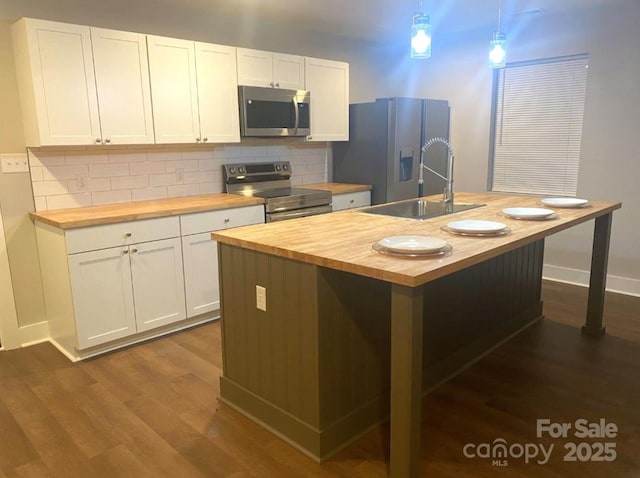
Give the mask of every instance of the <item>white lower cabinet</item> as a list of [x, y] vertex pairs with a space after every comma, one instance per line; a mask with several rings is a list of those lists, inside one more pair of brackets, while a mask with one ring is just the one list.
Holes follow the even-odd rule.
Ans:
[[182, 244], [184, 265], [187, 316], [190, 317], [220, 309], [217, 243], [211, 239], [211, 232], [219, 230], [248, 225], [264, 223], [264, 207], [260, 205], [196, 213], [181, 215]]
[[368, 191], [361, 191], [339, 194], [334, 194], [332, 197], [332, 210], [336, 211], [355, 208], [359, 207], [368, 206], [371, 204], [371, 192], [367, 190]]

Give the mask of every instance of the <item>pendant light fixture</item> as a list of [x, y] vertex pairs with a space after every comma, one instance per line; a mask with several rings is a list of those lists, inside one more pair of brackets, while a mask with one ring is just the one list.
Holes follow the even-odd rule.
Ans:
[[429, 58], [431, 55], [431, 28], [429, 15], [423, 13], [422, 0], [420, 2], [420, 11], [413, 14], [413, 24], [411, 28], [411, 58]]
[[489, 66], [493, 68], [502, 68], [506, 66], [506, 35], [500, 31], [501, 27], [501, 0], [499, 0], [498, 11], [498, 24], [497, 31], [493, 34], [493, 38], [490, 43], [489, 62]]

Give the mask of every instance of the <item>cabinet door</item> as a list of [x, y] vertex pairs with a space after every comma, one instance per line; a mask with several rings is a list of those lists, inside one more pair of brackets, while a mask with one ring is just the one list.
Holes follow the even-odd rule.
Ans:
[[241, 48], [237, 48], [237, 62], [238, 84], [243, 85], [265, 87], [274, 86], [273, 77], [273, 55], [271, 52]]
[[300, 90], [305, 89], [305, 84], [304, 57], [285, 54], [273, 53], [273, 76], [274, 86], [278, 88]]
[[200, 130], [198, 114], [195, 51], [194, 43], [191, 41], [147, 35], [152, 103], [156, 143], [196, 143], [200, 137]]
[[186, 317], [184, 284], [181, 242], [179, 238], [137, 244], [130, 246], [131, 273], [132, 277], [137, 332], [145, 331], [181, 320]]
[[108, 249], [76, 254], [68, 256], [71, 286], [76, 323], [78, 349], [87, 348], [127, 336], [136, 332], [133, 295], [129, 261], [128, 247], [116, 247]]
[[202, 43], [196, 43], [195, 48], [197, 72], [197, 81], [199, 108], [200, 129], [203, 142], [240, 142], [238, 96], [236, 64], [236, 49], [232, 47]]
[[311, 58], [305, 58], [305, 67], [306, 89], [311, 92], [311, 141], [347, 141], [349, 137], [349, 67], [347, 63]]
[[154, 142], [146, 40], [145, 35], [119, 31], [91, 28], [91, 33], [102, 136], [102, 142], [109, 144], [146, 144]]
[[211, 239], [211, 234], [208, 232], [186, 236], [182, 238], [184, 265], [187, 317], [190, 317], [220, 309], [220, 301], [218, 275], [218, 266], [217, 243]]
[[16, 63], [24, 120], [26, 124], [25, 133], [28, 146], [55, 145], [89, 145], [101, 140], [91, 42], [89, 27], [31, 19], [22, 19], [13, 29]]

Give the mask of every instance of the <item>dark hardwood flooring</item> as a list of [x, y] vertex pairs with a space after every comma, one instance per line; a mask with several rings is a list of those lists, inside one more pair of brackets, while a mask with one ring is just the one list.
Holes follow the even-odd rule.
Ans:
[[[49, 343], [0, 354], [0, 477], [327, 477], [385, 477], [388, 471], [388, 424], [380, 425], [321, 465], [218, 401], [221, 364], [219, 322], [202, 326], [73, 365]], [[421, 473], [430, 477], [636, 477], [640, 476], [640, 298], [608, 294], [605, 312], [608, 335], [597, 341], [579, 334], [585, 310], [586, 289], [555, 283], [544, 283], [545, 318], [428, 395], [423, 402]], [[466, 444], [492, 443], [500, 438], [511, 444], [555, 446], [548, 464], [509, 456], [507, 466], [493, 466], [490, 459], [464, 457], [463, 449]], [[618, 436], [612, 439], [578, 439], [570, 432], [569, 439], [536, 438], [536, 419], [548, 418], [553, 422], [571, 422], [583, 418], [593, 423], [602, 418], [618, 426]], [[611, 462], [564, 462], [566, 442], [614, 442], [617, 458]]]

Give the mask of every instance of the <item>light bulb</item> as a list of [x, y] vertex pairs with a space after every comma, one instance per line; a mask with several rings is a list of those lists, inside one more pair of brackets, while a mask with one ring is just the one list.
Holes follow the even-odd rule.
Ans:
[[489, 65], [493, 68], [501, 68], [506, 66], [506, 39], [505, 35], [497, 31], [494, 35], [493, 39], [490, 43], [491, 48], [489, 54]]
[[421, 29], [417, 33], [413, 38], [411, 43], [412, 47], [416, 52], [420, 53], [424, 53], [429, 47], [431, 43], [431, 38], [427, 35], [425, 31]]
[[429, 16], [422, 13], [415, 13], [413, 19], [413, 24], [411, 30], [411, 58], [429, 58], [431, 55], [431, 28]]

